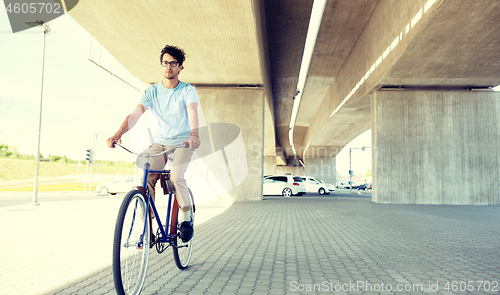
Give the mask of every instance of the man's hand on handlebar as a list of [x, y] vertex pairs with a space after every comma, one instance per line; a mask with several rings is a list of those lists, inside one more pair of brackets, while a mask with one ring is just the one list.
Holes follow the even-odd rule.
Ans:
[[114, 135], [106, 140], [106, 143], [109, 148], [115, 148], [114, 142], [119, 143], [121, 144], [121, 137], [115, 134], [116, 135]]
[[195, 136], [191, 136], [189, 139], [185, 140], [182, 144], [187, 144], [189, 145], [189, 149], [197, 149], [200, 145], [200, 141], [199, 137]]

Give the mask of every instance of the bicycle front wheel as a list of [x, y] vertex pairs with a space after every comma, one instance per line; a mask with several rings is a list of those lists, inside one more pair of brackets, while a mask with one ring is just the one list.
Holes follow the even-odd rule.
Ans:
[[115, 229], [113, 247], [113, 274], [116, 292], [120, 295], [139, 295], [144, 284], [148, 264], [150, 237], [150, 229], [149, 218], [147, 218], [146, 203], [145, 198], [141, 192], [137, 190], [131, 190], [125, 197], [119, 210]]
[[[193, 243], [194, 237], [189, 241], [185, 243], [181, 240], [179, 232], [180, 230], [180, 222], [177, 221], [177, 234], [173, 241], [173, 253], [175, 262], [178, 268], [182, 270], [186, 268], [189, 264], [192, 252], [193, 247]], [[191, 206], [191, 214], [194, 222], [194, 213], [193, 206]], [[180, 209], [178, 209], [178, 217], [179, 215]]]

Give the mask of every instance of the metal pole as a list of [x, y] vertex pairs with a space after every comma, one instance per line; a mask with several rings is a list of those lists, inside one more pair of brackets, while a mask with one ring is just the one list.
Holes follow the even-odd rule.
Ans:
[[91, 162], [90, 179], [90, 184], [89, 193], [92, 192], [93, 176], [93, 167], [95, 164], [95, 157], [96, 153], [95, 148], [96, 150], [96, 143], [97, 135], [98, 134], [94, 133], [93, 140], [93, 147], [91, 153]]
[[44, 75], [44, 68], [45, 54], [46, 36], [48, 28], [47, 24], [45, 28], [44, 26], [44, 38], [43, 47], [42, 66], [41, 89], [41, 93], [39, 111], [38, 140], [38, 144], [36, 158], [36, 163], [35, 182], [33, 190], [34, 194], [33, 195], [33, 205], [39, 205], [37, 198], [38, 196], [38, 177], [39, 173], [40, 151], [41, 132], [42, 110], [43, 95]]
[[86, 161], [86, 169], [85, 184], [85, 191], [84, 189], [85, 193], [87, 191], [88, 179], [88, 167], [89, 161]]
[[350, 148], [349, 151], [349, 174], [350, 178], [349, 179], [350, 193], [352, 193], [352, 179], [351, 160], [351, 156], [352, 148]]
[[89, 191], [88, 190], [89, 194], [92, 190], [93, 174], [93, 160], [91, 160], [90, 163], [90, 184]]

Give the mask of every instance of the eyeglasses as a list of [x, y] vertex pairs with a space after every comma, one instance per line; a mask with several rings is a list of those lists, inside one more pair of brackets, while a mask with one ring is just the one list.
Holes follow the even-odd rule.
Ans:
[[164, 67], [170, 66], [170, 68], [174, 68], [178, 66], [177, 65], [180, 63], [176, 61], [169, 61], [171, 62], [166, 61], [162, 61], [161, 64]]

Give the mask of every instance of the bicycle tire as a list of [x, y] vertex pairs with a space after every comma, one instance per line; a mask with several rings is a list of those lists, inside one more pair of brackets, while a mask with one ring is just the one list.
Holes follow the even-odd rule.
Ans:
[[[144, 196], [139, 190], [131, 190], [125, 197], [119, 210], [115, 228], [113, 246], [113, 274], [116, 293], [122, 295], [139, 295], [144, 284], [148, 264], [150, 245], [150, 227], [149, 218], [147, 218], [146, 203]], [[144, 227], [146, 224], [146, 235], [141, 246], [140, 242]]]
[[[177, 220], [177, 234], [173, 240], [173, 248], [172, 246], [173, 252], [174, 260], [178, 268], [182, 270], [187, 268], [189, 264], [191, 258], [193, 247], [193, 243], [194, 237], [189, 241], [185, 243], [181, 240], [179, 232], [180, 230], [180, 224]], [[191, 207], [191, 215], [193, 218], [193, 222], [195, 216], [193, 208], [194, 208], [194, 201]], [[193, 199], [191, 191], [189, 191], [192, 200]], [[177, 216], [179, 216], [180, 209], [179, 207]]]

